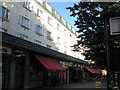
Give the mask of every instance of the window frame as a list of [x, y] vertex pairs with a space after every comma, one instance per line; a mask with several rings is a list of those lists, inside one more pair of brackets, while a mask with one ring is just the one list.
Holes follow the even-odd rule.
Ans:
[[[35, 29], [36, 34], [41, 35], [41, 37], [43, 33], [43, 29], [41, 25], [36, 24]], [[40, 29], [37, 29], [38, 28]]]
[[[4, 19], [4, 20], [9, 20], [9, 9], [7, 9], [7, 8], [2, 6], [2, 19]], [[5, 12], [3, 13], [3, 12]], [[4, 10], [4, 11], [3, 10]]]
[[47, 35], [46, 33], [47, 39], [52, 40], [51, 36], [51, 32], [49, 31], [47, 31]]
[[30, 19], [24, 16], [21, 16], [21, 23], [20, 23], [22, 27], [27, 28], [25, 29], [30, 29]]
[[51, 19], [48, 15], [48, 23], [51, 27], [52, 25], [52, 17]]
[[24, 0], [22, 3], [23, 7], [30, 11], [31, 11], [30, 6], [30, 2], [27, 1], [29, 0]]

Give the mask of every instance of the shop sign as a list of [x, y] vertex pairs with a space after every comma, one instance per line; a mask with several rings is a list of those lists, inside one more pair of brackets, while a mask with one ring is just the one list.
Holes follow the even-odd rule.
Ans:
[[72, 66], [74, 64], [71, 62], [69, 62], [69, 66]]
[[81, 67], [80, 63], [78, 66], [79, 67]]
[[8, 47], [2, 47], [2, 53], [7, 54], [12, 54], [12, 49]]
[[74, 67], [77, 67], [77, 64], [74, 64]]
[[64, 68], [68, 68], [69, 66], [68, 62], [64, 62], [64, 66], [63, 64]]

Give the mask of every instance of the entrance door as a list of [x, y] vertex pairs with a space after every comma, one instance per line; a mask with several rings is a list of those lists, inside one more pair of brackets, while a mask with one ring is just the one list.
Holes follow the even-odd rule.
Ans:
[[24, 57], [17, 57], [15, 58], [16, 66], [15, 70], [16, 68], [15, 73], [15, 87], [18, 88], [23, 88], [23, 84], [24, 76]]

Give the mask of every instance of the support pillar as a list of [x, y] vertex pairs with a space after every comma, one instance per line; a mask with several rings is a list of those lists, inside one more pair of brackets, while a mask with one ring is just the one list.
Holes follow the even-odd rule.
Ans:
[[15, 88], [14, 84], [15, 86], [15, 64], [16, 66], [15, 59], [15, 55], [13, 53], [10, 63], [11, 61], [10, 66], [10, 79], [9, 83], [10, 81], [9, 86], [11, 88]]
[[67, 73], [67, 83], [69, 83], [69, 68], [68, 66]]
[[9, 65], [10, 61], [8, 60], [11, 58], [7, 57], [6, 60], [6, 64], [5, 62], [6, 66], [6, 70], [5, 79], [6, 77], [5, 82], [5, 88], [8, 88], [9, 74]]
[[25, 59], [24, 68], [24, 79], [23, 82], [24, 80], [23, 84], [23, 88], [29, 88], [29, 73], [30, 61], [30, 53], [29, 52], [25, 52], [25, 57], [26, 55]]

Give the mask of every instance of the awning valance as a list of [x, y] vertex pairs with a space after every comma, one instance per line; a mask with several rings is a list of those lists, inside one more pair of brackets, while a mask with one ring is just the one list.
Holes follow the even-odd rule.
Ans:
[[56, 59], [45, 56], [41, 55], [34, 55], [37, 59], [38, 61], [39, 59], [40, 63], [44, 65], [44, 67], [48, 69], [48, 70], [61, 71], [65, 70], [62, 65], [57, 61], [59, 60], [56, 60]]
[[89, 67], [84, 67], [85, 69], [92, 73], [99, 74], [99, 71], [97, 69]]

